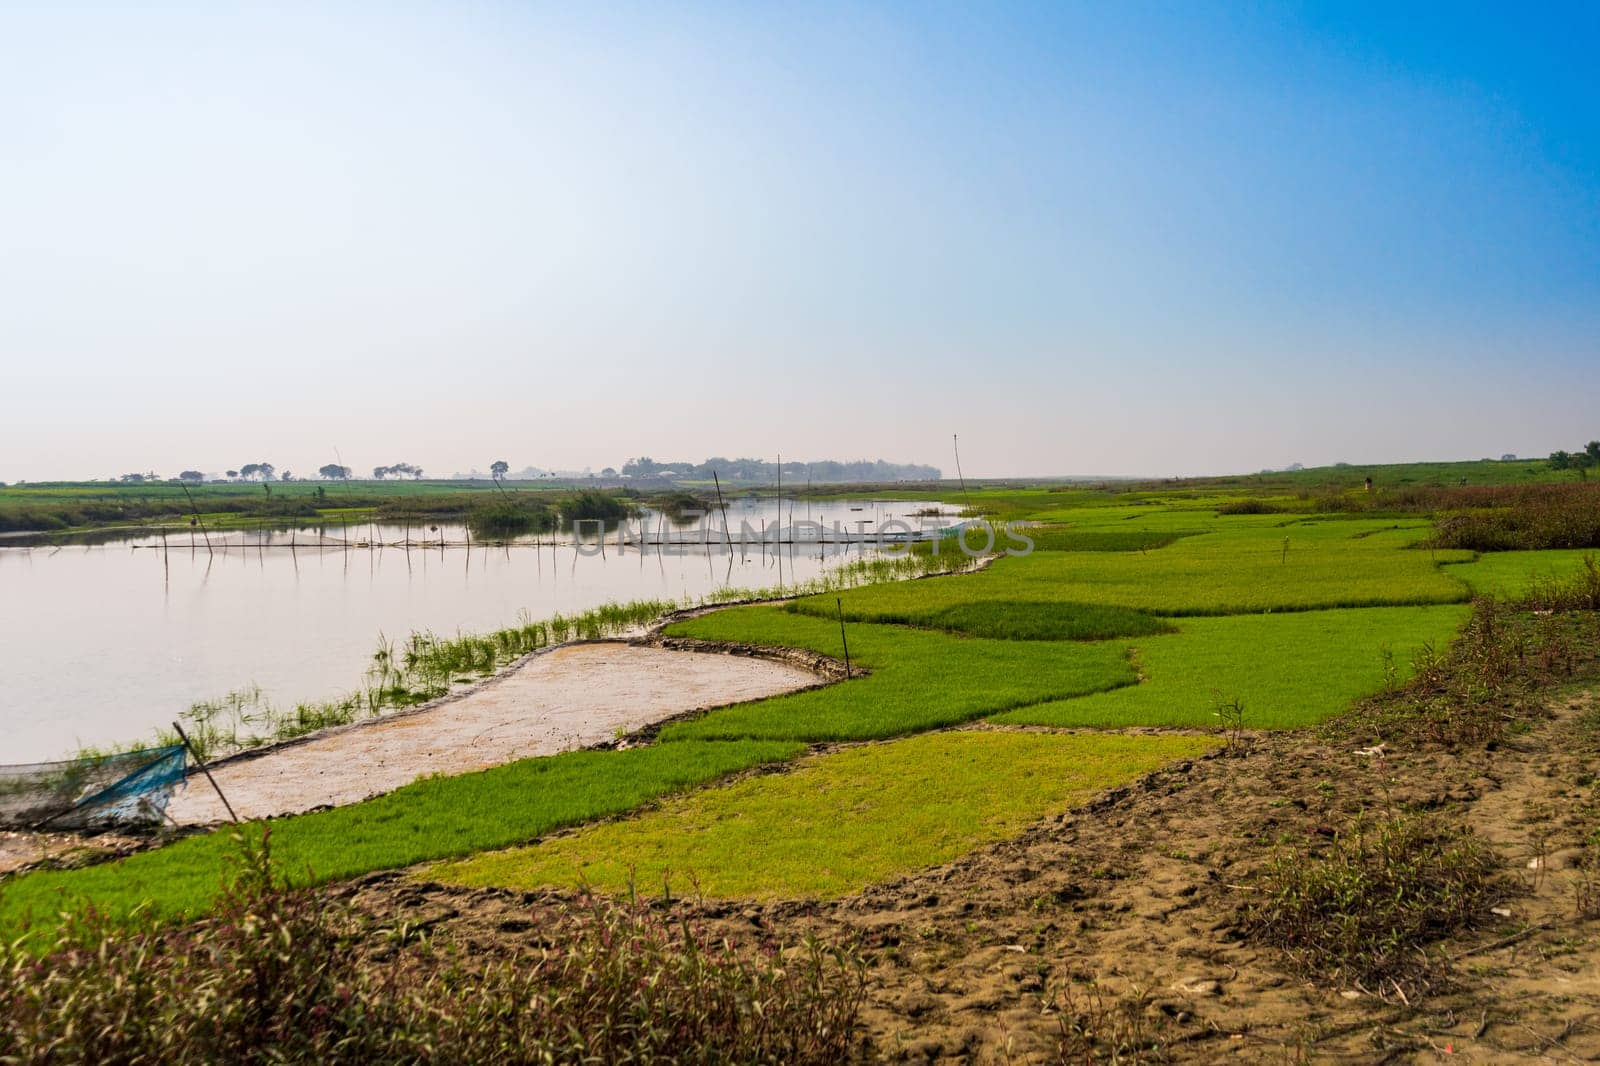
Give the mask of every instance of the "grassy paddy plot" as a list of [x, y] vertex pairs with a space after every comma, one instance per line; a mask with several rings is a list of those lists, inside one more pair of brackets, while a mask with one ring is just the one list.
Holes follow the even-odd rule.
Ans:
[[1563, 549], [1559, 550], [1513, 551], [1487, 553], [1470, 562], [1454, 563], [1447, 566], [1446, 573], [1465, 582], [1477, 594], [1513, 598], [1526, 594], [1540, 585], [1570, 579], [1583, 571], [1584, 556], [1600, 556], [1600, 552], [1590, 549]]
[[[1466, 552], [1421, 550], [1412, 546], [1427, 535], [1426, 524], [1346, 520], [1278, 526], [1234, 525], [1239, 519], [1221, 519], [1218, 532], [1186, 537], [1166, 547], [1148, 552], [1038, 552], [1025, 557], [1002, 558], [983, 571], [951, 578], [867, 587], [847, 592], [842, 596], [846, 617], [863, 621], [893, 620], [984, 601], [1069, 602], [1118, 606], [1167, 615], [1218, 615], [1267, 611], [1461, 602], [1468, 597], [1466, 586], [1441, 571], [1437, 563], [1470, 560]], [[832, 596], [801, 599], [794, 609], [825, 616], [835, 610]]]
[[1022, 708], [995, 716], [994, 721], [1013, 724], [1105, 728], [1148, 726], [1207, 728], [1217, 726], [1217, 701], [1242, 701], [1244, 729], [1296, 728], [1312, 725], [1347, 708], [1353, 701], [1409, 677], [1412, 656], [1425, 642], [1442, 650], [1468, 615], [1466, 606], [1427, 607], [1375, 608], [1186, 619], [1179, 623], [1180, 633], [1134, 642], [1134, 661], [1143, 679], [1137, 686]]
[[1164, 547], [1190, 532], [1203, 532], [1203, 530], [1173, 532], [1156, 530], [1128, 529], [1091, 529], [1040, 527], [1018, 527], [1015, 532], [1026, 536], [1033, 543], [1035, 551], [1148, 551]]
[[[974, 639], [896, 626], [853, 625], [847, 630], [853, 665], [869, 668], [872, 674], [842, 683], [718, 710], [696, 720], [671, 725], [662, 731], [662, 740], [771, 739], [818, 741], [882, 739], [953, 725], [1014, 707], [1132, 684], [1135, 678], [1119, 643], [1045, 644], [1028, 641]], [[803, 649], [843, 657], [838, 622], [794, 613], [775, 607], [746, 607], [720, 611], [668, 627], [669, 635]], [[932, 586], [949, 579], [914, 582]]]
[[758, 776], [680, 798], [640, 817], [590, 828], [536, 845], [446, 864], [428, 871], [427, 877], [466, 885], [514, 887], [585, 884], [610, 891], [701, 893], [714, 898], [826, 898], [844, 895], [897, 874], [948, 861], [982, 844], [1007, 837], [1040, 818], [1171, 761], [1199, 754], [1217, 745], [1214, 739], [1189, 736], [1143, 737], [958, 730], [861, 747], [805, 760], [791, 773]]
[[[525, 842], [558, 828], [626, 811], [665, 794], [700, 785], [748, 767], [787, 760], [800, 753], [799, 745], [773, 743], [675, 744], [613, 752], [579, 752], [525, 760], [464, 776], [426, 779], [357, 805], [271, 821], [273, 857], [294, 884], [317, 883]], [[222, 886], [224, 871], [236, 847], [226, 831], [193, 837], [113, 862], [75, 870], [34, 872], [0, 885], [0, 937], [13, 937], [33, 926], [55, 924], [57, 913], [93, 906], [113, 916], [124, 916], [143, 904], [158, 918], [194, 917], [211, 909]]]

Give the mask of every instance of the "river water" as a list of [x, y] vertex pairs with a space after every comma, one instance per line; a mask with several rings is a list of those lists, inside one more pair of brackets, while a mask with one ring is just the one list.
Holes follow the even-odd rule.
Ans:
[[[194, 702], [258, 684], [274, 704], [330, 698], [358, 687], [381, 636], [399, 640], [414, 630], [482, 632], [513, 624], [523, 612], [535, 619], [578, 612], [610, 601], [696, 599], [726, 587], [763, 588], [804, 581], [875, 550], [860, 543], [762, 545], [756, 537], [727, 551], [720, 518], [675, 525], [649, 513], [631, 526], [655, 542], [664, 528], [678, 544], [618, 547], [612, 532], [603, 554], [565, 534], [503, 546], [466, 548], [467, 530], [457, 524], [389, 525], [212, 534], [212, 551], [186, 533], [83, 546], [0, 548], [0, 764], [59, 758], [85, 745], [106, 745], [149, 737]], [[739, 501], [727, 504], [731, 533], [809, 522], [857, 533], [897, 520], [916, 525], [952, 521], [914, 517], [915, 512], [952, 509], [923, 501]], [[411, 549], [395, 546], [410, 536]]]

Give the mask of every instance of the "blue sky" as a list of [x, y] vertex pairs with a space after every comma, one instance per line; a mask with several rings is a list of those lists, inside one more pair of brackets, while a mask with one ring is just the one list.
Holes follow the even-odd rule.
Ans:
[[357, 468], [406, 459], [439, 474], [490, 462], [596, 469], [638, 454], [699, 459], [712, 453], [949, 462], [949, 434], [960, 433], [968, 474], [1184, 474], [1315, 463], [1541, 454], [1600, 436], [1600, 68], [1597, 6], [1199, 4], [1004, 5], [0, 4], [0, 337], [7, 396], [0, 425], [0, 480], [225, 468], [260, 459], [306, 473], [338, 452]]

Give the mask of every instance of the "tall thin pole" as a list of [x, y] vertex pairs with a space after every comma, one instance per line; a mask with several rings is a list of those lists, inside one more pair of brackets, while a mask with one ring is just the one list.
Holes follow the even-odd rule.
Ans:
[[172, 725], [185, 746], [218, 795], [234, 823], [238, 824], [240, 820], [218, 784], [198, 752], [178, 722], [174, 721]]
[[783, 575], [781, 550], [782, 534], [782, 467], [781, 452], [777, 457], [777, 532], [774, 545], [778, 567], [778, 586], [781, 594], [783, 586]]
[[731, 535], [728, 525], [728, 520], [725, 503], [720, 488], [720, 481], [715, 470], [713, 470], [714, 484], [719, 505], [724, 522], [724, 531], [726, 543], [731, 561], [732, 553]]
[[180, 481], [180, 486], [184, 492], [193, 513], [194, 522], [199, 525], [208, 547], [208, 556], [212, 555], [212, 548], [208, 533], [198, 510], [189, 491], [188, 486]]
[[958, 435], [952, 434], [954, 453], [955, 451], [955, 458], [961, 490], [969, 512], [973, 509], [972, 508], [965, 484], [959, 457]]

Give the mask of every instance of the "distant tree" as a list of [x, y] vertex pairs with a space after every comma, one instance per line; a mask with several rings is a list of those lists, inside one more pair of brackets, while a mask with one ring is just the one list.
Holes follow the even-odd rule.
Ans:
[[228, 470], [225, 472], [228, 479], [237, 479], [240, 475], [240, 471], [236, 470]]
[[607, 478], [613, 478], [617, 476], [617, 472], [616, 469], [608, 466], [602, 470], [601, 475]]
[[146, 481], [146, 476], [141, 473], [126, 473], [119, 476], [119, 480], [126, 483], [141, 483]]
[[280, 476], [280, 480], [284, 482], [290, 482], [294, 480], [292, 473], [288, 470], [284, 470]]
[[373, 477], [377, 480], [384, 480], [390, 472], [390, 468], [386, 466], [378, 466], [373, 468]]
[[1572, 468], [1572, 457], [1570, 453], [1564, 450], [1558, 450], [1550, 455], [1548, 462], [1550, 468], [1554, 470], [1565, 470]]
[[504, 480], [509, 471], [509, 465], [504, 459], [491, 462], [490, 470], [492, 478], [497, 481]]
[[259, 480], [264, 482], [273, 480], [275, 471], [273, 464], [264, 462], [246, 464], [239, 469], [238, 474], [248, 480]]
[[1583, 454], [1587, 455], [1593, 464], [1600, 465], [1600, 441], [1591, 441], [1586, 444]]
[[192, 470], [185, 470], [180, 473], [179, 478], [181, 481], [198, 483], [204, 481], [204, 476], [203, 472]]
[[408, 476], [419, 480], [423, 472], [421, 468], [405, 462], [401, 462], [385, 467], [375, 468], [374, 475], [380, 478], [390, 475], [397, 476]]
[[351, 471], [349, 467], [337, 464], [326, 464], [318, 469], [319, 476], [326, 480], [346, 480], [350, 477]]

